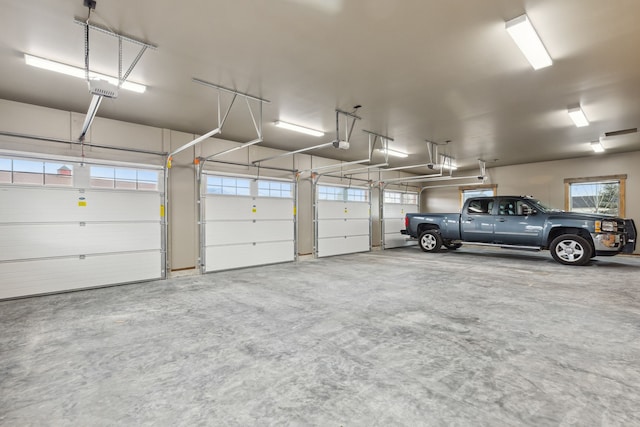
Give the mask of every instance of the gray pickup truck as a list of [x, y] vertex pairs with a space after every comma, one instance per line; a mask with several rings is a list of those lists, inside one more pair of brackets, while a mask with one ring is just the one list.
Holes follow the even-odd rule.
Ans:
[[407, 214], [405, 218], [405, 229], [400, 232], [417, 240], [422, 250], [426, 252], [437, 252], [443, 246], [451, 250], [459, 248], [463, 243], [529, 250], [550, 250], [552, 257], [559, 263], [569, 265], [585, 265], [595, 256], [615, 255], [619, 253], [633, 253], [636, 245], [636, 228], [633, 220], [619, 218], [603, 214], [590, 214], [560, 211], [549, 208], [534, 198], [522, 196], [472, 197], [464, 203], [461, 213], [423, 213]]

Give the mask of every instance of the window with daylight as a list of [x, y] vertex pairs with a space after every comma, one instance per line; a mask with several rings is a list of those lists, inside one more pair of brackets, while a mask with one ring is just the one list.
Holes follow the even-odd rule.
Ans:
[[319, 186], [317, 187], [318, 195], [318, 200], [340, 201], [344, 201], [344, 187]]
[[384, 203], [395, 204], [401, 204], [402, 202], [402, 198], [403, 194], [401, 192], [391, 191], [384, 191]]
[[159, 175], [157, 171], [141, 169], [121, 168], [102, 166], [91, 166], [90, 171], [90, 183], [91, 187], [99, 188], [122, 189], [157, 191]]
[[249, 196], [251, 195], [250, 184], [250, 179], [220, 176], [207, 176], [206, 185], [206, 190], [207, 194], [232, 195]]
[[261, 197], [291, 198], [293, 197], [292, 187], [293, 187], [291, 183], [274, 181], [258, 180], [258, 196]]
[[34, 160], [0, 158], [0, 183], [17, 184], [45, 185], [56, 186], [73, 186], [73, 165], [69, 164], [49, 162]]
[[358, 202], [368, 202], [368, 191], [364, 189], [354, 188], [347, 188], [346, 195], [346, 199], [347, 201]]
[[497, 185], [483, 185], [481, 186], [464, 186], [459, 188], [460, 196], [460, 206], [463, 206], [467, 199], [472, 198], [485, 196], [490, 197], [496, 196], [497, 192]]
[[402, 202], [403, 204], [412, 205], [417, 205], [418, 203], [418, 195], [415, 193], [403, 193], [402, 198]]
[[625, 193], [626, 175], [615, 175], [590, 178], [579, 178], [565, 179], [565, 209], [571, 211], [585, 213], [595, 213], [619, 216], [623, 217], [625, 214]]

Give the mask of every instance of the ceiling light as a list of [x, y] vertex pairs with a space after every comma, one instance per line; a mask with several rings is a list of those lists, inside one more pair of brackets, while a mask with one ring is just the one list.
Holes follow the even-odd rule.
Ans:
[[408, 154], [396, 150], [388, 149], [384, 149], [380, 148], [382, 149], [378, 149], [378, 151], [384, 154], [386, 154], [390, 156], [402, 158], [407, 158]]
[[596, 141], [591, 143], [591, 147], [593, 150], [593, 151], [597, 153], [601, 153], [605, 151], [605, 149], [603, 145], [602, 145], [600, 141]]
[[[86, 72], [84, 68], [73, 66], [27, 54], [25, 54], [25, 64], [48, 70], [79, 78], [86, 79]], [[97, 79], [104, 80], [117, 87], [119, 83], [118, 78], [90, 71], [89, 74], [89, 79]], [[125, 81], [120, 87], [123, 89], [139, 93], [144, 93], [146, 90], [146, 86], [141, 84]]]
[[537, 70], [552, 65], [552, 60], [549, 55], [526, 14], [525, 14], [506, 22], [505, 27], [508, 32], [520, 49], [535, 70]]
[[312, 129], [297, 125], [281, 121], [274, 122], [275, 126], [286, 129], [318, 137], [324, 136], [324, 132]]
[[568, 109], [568, 113], [571, 118], [575, 124], [576, 127], [584, 127], [589, 125], [589, 121], [579, 105]]

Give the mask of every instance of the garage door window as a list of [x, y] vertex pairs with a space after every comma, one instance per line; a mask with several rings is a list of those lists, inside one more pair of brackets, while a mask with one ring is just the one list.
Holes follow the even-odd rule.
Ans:
[[386, 191], [384, 193], [384, 203], [397, 204], [401, 204], [402, 202], [402, 192]]
[[73, 186], [73, 165], [69, 164], [20, 159], [0, 158], [0, 183], [37, 185], [58, 186]]
[[318, 186], [318, 200], [336, 201], [357, 202], [368, 202], [369, 198], [369, 193], [366, 189], [325, 186]]
[[405, 204], [417, 205], [418, 201], [418, 197], [416, 193], [403, 193], [402, 196], [402, 203]]
[[347, 201], [358, 202], [367, 202], [368, 200], [368, 191], [362, 189], [348, 188], [346, 194], [346, 199]]
[[206, 187], [207, 194], [234, 195], [247, 196], [251, 196], [250, 187], [250, 180], [241, 178], [216, 176], [207, 176]]
[[125, 189], [154, 191], [158, 190], [158, 171], [140, 169], [120, 168], [101, 166], [91, 166], [90, 172], [91, 178], [91, 187], [98, 188]]
[[339, 201], [344, 201], [344, 188], [340, 187], [318, 186], [318, 200]]
[[258, 196], [263, 197], [290, 198], [292, 197], [292, 184], [285, 182], [271, 181], [260, 180], [258, 183]]

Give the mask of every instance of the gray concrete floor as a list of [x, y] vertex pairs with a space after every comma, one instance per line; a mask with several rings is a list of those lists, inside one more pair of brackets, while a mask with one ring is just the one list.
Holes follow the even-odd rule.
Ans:
[[382, 251], [42, 297], [0, 302], [0, 426], [54, 425], [100, 426], [105, 425], [304, 425], [343, 426], [445, 425], [470, 426], [640, 425], [640, 257], [600, 258], [587, 267], [566, 267], [553, 262], [547, 252], [539, 254], [466, 247], [452, 253], [426, 254], [415, 248]]

